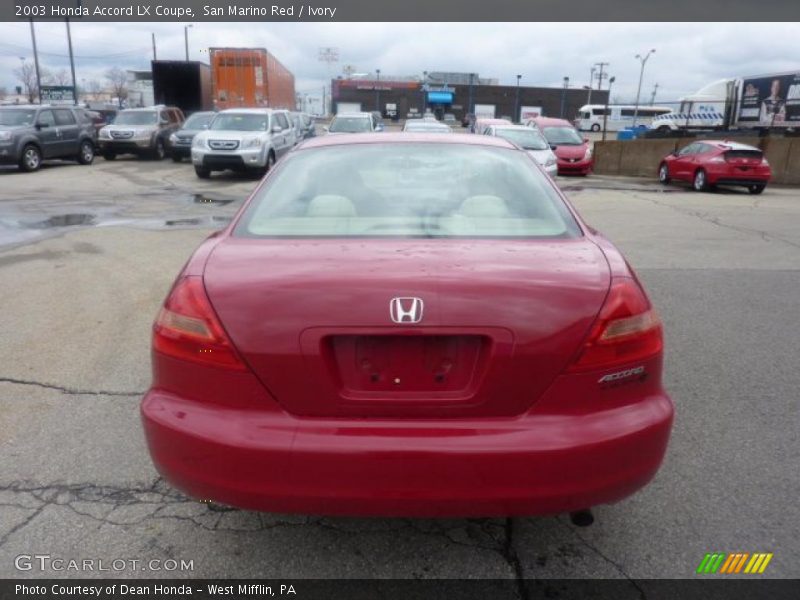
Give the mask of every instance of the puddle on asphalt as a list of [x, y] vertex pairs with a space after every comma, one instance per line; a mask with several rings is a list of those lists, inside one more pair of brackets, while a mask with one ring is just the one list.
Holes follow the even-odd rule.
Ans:
[[25, 224], [22, 226], [32, 229], [48, 229], [64, 227], [95, 225], [95, 215], [84, 213], [71, 213], [69, 214], [55, 215], [43, 220]]
[[180, 226], [191, 226], [221, 224], [228, 224], [232, 219], [232, 217], [226, 216], [215, 216], [217, 215], [209, 217], [186, 218], [180, 219], [173, 219], [164, 221], [164, 225], [169, 227]]

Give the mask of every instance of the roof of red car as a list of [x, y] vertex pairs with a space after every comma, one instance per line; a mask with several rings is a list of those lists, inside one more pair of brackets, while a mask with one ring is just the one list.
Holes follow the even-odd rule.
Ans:
[[374, 143], [388, 144], [395, 143], [427, 143], [479, 145], [517, 149], [515, 145], [505, 139], [493, 136], [478, 135], [463, 133], [454, 134], [395, 132], [338, 134], [315, 137], [303, 142], [298, 148], [308, 149], [327, 146]]
[[540, 127], [564, 126], [573, 127], [573, 124], [568, 121], [564, 119], [555, 118], [547, 117], [536, 117], [529, 120], [536, 123]]

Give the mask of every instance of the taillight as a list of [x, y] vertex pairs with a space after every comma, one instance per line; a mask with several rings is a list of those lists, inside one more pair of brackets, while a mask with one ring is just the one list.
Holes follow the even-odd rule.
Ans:
[[662, 330], [660, 319], [637, 282], [630, 278], [614, 278], [604, 304], [570, 371], [579, 371], [599, 369], [648, 358], [660, 353], [663, 347]]
[[242, 370], [246, 368], [236, 352], [213, 309], [207, 296], [201, 278], [196, 276], [189, 276], [178, 281], [160, 311], [153, 328], [153, 349], [160, 353], [180, 359], [231, 369]]

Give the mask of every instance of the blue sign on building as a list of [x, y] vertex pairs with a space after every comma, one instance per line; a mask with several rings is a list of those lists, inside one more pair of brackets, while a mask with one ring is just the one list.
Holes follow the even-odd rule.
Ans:
[[439, 103], [448, 104], [452, 103], [454, 95], [452, 92], [432, 91], [427, 94], [428, 103]]

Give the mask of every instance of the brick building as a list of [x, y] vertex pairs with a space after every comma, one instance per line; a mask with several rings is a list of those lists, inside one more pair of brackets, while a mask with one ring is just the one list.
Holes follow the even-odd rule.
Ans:
[[[384, 117], [391, 118], [395, 109], [398, 118], [403, 119], [410, 113], [421, 113], [428, 109], [440, 116], [445, 113], [453, 113], [459, 122], [466, 113], [493, 112], [495, 117], [510, 117], [517, 122], [520, 116], [515, 114], [517, 103], [517, 86], [458, 83], [447, 83], [411, 81], [400, 81], [369, 79], [339, 79], [332, 80], [332, 111], [336, 114], [338, 108], [367, 111], [380, 110]], [[562, 116], [570, 120], [574, 119], [580, 107], [587, 103], [588, 93], [586, 89], [553, 87], [535, 87], [519, 86], [519, 111], [524, 116], [539, 111], [543, 116], [558, 117]], [[608, 90], [592, 90], [591, 101], [595, 104], [604, 104], [608, 96]]]

